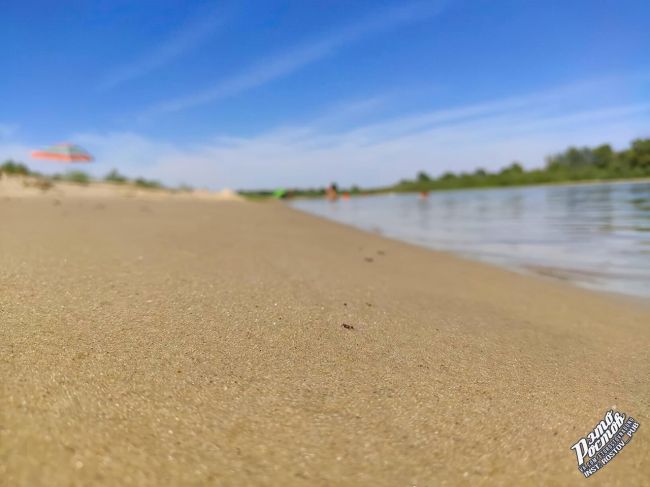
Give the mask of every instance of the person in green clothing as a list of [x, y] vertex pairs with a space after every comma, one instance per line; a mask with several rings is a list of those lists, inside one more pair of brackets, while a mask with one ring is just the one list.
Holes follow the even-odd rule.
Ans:
[[273, 197], [277, 199], [283, 199], [287, 196], [287, 192], [286, 190], [282, 188], [277, 188], [273, 193]]

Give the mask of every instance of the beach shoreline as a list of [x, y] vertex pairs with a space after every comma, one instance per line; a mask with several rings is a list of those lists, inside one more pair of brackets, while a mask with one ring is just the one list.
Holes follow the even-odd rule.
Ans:
[[[483, 186], [451, 188], [438, 188], [427, 190], [427, 193], [464, 191], [496, 190], [517, 189], [526, 188], [564, 186], [594, 186], [606, 184], [645, 184], [650, 183], [650, 178], [644, 177], [638, 178], [606, 179], [594, 179], [540, 183], [523, 184]], [[390, 189], [371, 190], [360, 190], [359, 192], [349, 193], [349, 197], [353, 198], [379, 196], [391, 194], [405, 194], [418, 195], [423, 192], [415, 190], [402, 190], [398, 191]], [[324, 194], [310, 196], [304, 195], [292, 196], [292, 199], [300, 200], [321, 199], [326, 199], [326, 196]], [[244, 196], [244, 198], [254, 201], [273, 198], [272, 196], [264, 197], [256, 197]]]
[[55, 196], [47, 192], [36, 198], [0, 197], [0, 284], [3, 290], [0, 311], [0, 379], [0, 476], [12, 485], [59, 484], [151, 485], [173, 483], [280, 484], [284, 485], [577, 484], [583, 480], [570, 447], [612, 407], [634, 417], [642, 427], [620, 455], [588, 481], [597, 485], [641, 485], [650, 475], [650, 452], [644, 426], [650, 423], [650, 362], [648, 353], [650, 308], [620, 297], [583, 290], [562, 282], [528, 276], [375, 235], [273, 203], [168, 198]]

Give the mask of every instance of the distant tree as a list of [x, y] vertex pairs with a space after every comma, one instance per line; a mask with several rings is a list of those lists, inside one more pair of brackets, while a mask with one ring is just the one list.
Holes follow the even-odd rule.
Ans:
[[62, 178], [63, 180], [79, 184], [87, 184], [91, 181], [89, 175], [82, 171], [78, 170], [71, 170], [63, 174]]
[[112, 169], [104, 178], [105, 181], [108, 182], [121, 184], [127, 182], [128, 178], [124, 176], [117, 171], [117, 169]]
[[627, 152], [627, 159], [632, 167], [644, 170], [650, 170], [650, 139], [637, 139], [632, 142], [631, 147]]
[[594, 165], [599, 168], [606, 168], [613, 165], [615, 157], [615, 154], [612, 148], [609, 144], [604, 144], [599, 146], [592, 150], [592, 156]]
[[505, 175], [519, 174], [523, 174], [524, 173], [524, 169], [520, 162], [514, 161], [508, 166], [504, 168], [500, 171], [500, 174]]
[[558, 169], [562, 168], [571, 169], [576, 169], [595, 164], [595, 158], [593, 152], [587, 147], [582, 148], [570, 147], [565, 152], [551, 156], [548, 160], [548, 165], [549, 169]]
[[138, 178], [134, 180], [134, 184], [139, 187], [141, 188], [150, 189], [159, 189], [163, 187], [163, 186], [160, 182], [153, 180], [149, 180], [142, 178]]
[[431, 177], [425, 172], [424, 171], [420, 171], [417, 173], [416, 180], [421, 183], [422, 183], [431, 181]]

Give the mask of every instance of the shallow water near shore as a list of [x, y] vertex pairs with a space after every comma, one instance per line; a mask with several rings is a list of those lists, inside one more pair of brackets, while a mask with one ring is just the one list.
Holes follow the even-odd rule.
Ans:
[[625, 182], [446, 191], [431, 192], [425, 200], [414, 194], [391, 194], [359, 197], [331, 202], [321, 199], [294, 200], [290, 204], [295, 208], [390, 237], [438, 250], [443, 250], [517, 270], [540, 274], [572, 282], [583, 287], [641, 297], [650, 297], [650, 183], [629, 183]]

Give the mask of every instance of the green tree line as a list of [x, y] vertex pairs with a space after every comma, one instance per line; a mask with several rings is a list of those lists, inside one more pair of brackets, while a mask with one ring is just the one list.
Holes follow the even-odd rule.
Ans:
[[[447, 172], [437, 177], [432, 177], [424, 171], [420, 171], [414, 179], [406, 179], [389, 186], [363, 189], [356, 185], [348, 188], [337, 188], [339, 193], [348, 193], [352, 195], [392, 192], [420, 192], [436, 190], [527, 185], [581, 181], [644, 178], [650, 177], [650, 139], [637, 139], [632, 142], [628, 148], [617, 152], [607, 143], [594, 148], [584, 147], [571, 147], [563, 152], [547, 157], [545, 167], [526, 170], [520, 162], [514, 162], [500, 170], [492, 172], [479, 168], [472, 172]], [[293, 188], [278, 190], [260, 190], [240, 191], [241, 194], [250, 198], [287, 197], [317, 197], [324, 196], [326, 192], [325, 186], [318, 188]]]
[[526, 170], [520, 162], [515, 162], [496, 172], [490, 172], [480, 168], [470, 173], [458, 173], [448, 172], [436, 178], [432, 178], [426, 172], [420, 171], [413, 180], [406, 179], [384, 190], [401, 191], [425, 191], [441, 189], [452, 189], [482, 187], [490, 187], [599, 180], [643, 178], [650, 177], [650, 139], [637, 139], [632, 142], [628, 148], [617, 152], [607, 143], [594, 148], [584, 147], [571, 147], [563, 152], [548, 157], [543, 168]]

